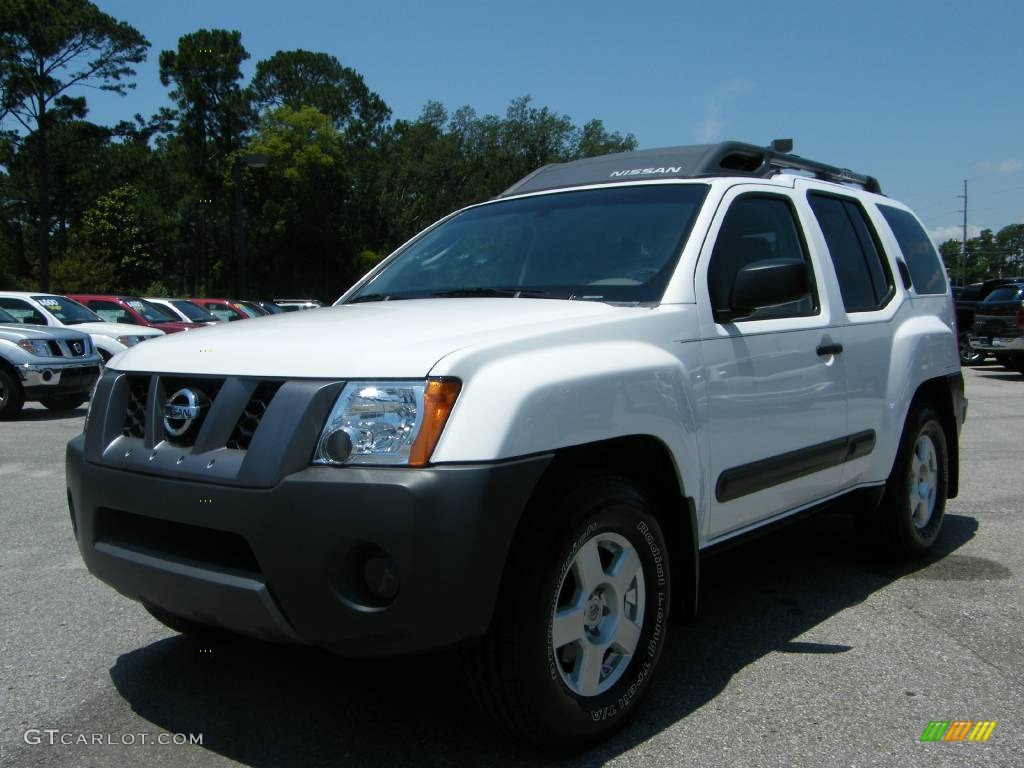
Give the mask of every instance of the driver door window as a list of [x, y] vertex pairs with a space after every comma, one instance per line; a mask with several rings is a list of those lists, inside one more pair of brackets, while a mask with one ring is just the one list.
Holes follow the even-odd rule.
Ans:
[[[730, 296], [736, 275], [740, 269], [755, 262], [776, 259], [799, 259], [810, 264], [804, 244], [795, 220], [792, 206], [788, 199], [758, 195], [741, 197], [735, 200], [728, 210], [717, 238], [708, 269], [708, 290], [714, 311], [729, 310]], [[742, 320], [750, 320], [815, 315], [818, 311], [817, 295], [801, 300], [771, 307], [760, 308]]]

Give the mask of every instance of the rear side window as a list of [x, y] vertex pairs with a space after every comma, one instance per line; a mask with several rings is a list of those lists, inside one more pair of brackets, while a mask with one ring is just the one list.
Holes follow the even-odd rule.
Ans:
[[852, 199], [812, 193], [808, 199], [823, 232], [838, 279], [845, 308], [849, 312], [871, 311], [883, 307], [892, 296], [894, 287], [891, 273], [881, 257], [877, 236], [859, 203]]
[[[759, 261], [777, 259], [796, 259], [809, 262], [796, 222], [792, 205], [787, 198], [765, 196], [745, 196], [735, 200], [727, 212], [715, 244], [708, 270], [708, 288], [713, 310], [728, 310], [730, 296], [737, 272], [746, 265]], [[748, 320], [811, 315], [817, 313], [817, 302], [809, 298], [777, 306], [759, 309], [743, 319]]]
[[879, 210], [887, 221], [899, 245], [908, 266], [913, 287], [918, 294], [943, 294], [947, 291], [944, 270], [935, 248], [927, 234], [912, 214], [906, 211], [889, 206], [878, 205]]

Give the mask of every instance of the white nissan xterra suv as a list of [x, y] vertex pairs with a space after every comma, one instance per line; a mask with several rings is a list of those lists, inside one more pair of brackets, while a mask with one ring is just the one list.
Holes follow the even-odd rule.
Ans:
[[765, 147], [731, 142], [611, 155], [541, 168], [493, 200], [449, 215], [399, 248], [328, 309], [262, 318], [159, 339], [132, 348], [113, 360], [98, 383], [84, 432], [67, 445], [67, 479], [72, 521], [82, 556], [92, 572], [176, 630], [197, 634], [214, 627], [270, 640], [316, 645], [350, 656], [384, 656], [461, 647], [471, 687], [485, 709], [512, 733], [545, 747], [579, 749], [600, 740], [632, 714], [649, 684], [666, 641], [668, 615], [688, 617], [696, 610], [700, 555], [719, 544], [842, 499], [857, 511], [879, 545], [904, 557], [924, 553], [938, 537], [946, 500], [958, 492], [958, 434], [966, 412], [951, 298], [944, 269], [923, 227], [905, 205], [881, 195], [876, 179], [792, 155], [790, 141]]

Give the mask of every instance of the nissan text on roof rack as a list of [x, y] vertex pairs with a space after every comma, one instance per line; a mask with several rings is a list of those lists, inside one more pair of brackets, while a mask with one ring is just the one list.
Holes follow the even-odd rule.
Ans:
[[67, 445], [67, 480], [78, 544], [88, 569], [175, 630], [200, 635], [215, 628], [280, 642], [310, 644], [350, 656], [390, 656], [457, 647], [464, 654], [467, 686], [506, 731], [543, 748], [580, 749], [598, 742], [636, 713], [670, 634], [667, 619], [696, 613], [700, 555], [766, 527], [842, 500], [856, 511], [871, 540], [892, 556], [919, 557], [939, 536], [946, 502], [958, 489], [958, 436], [966, 411], [949, 287], [937, 253], [916, 217], [871, 177], [794, 156], [784, 142], [765, 147], [728, 143], [610, 155], [540, 168], [495, 199], [454, 213], [412, 238], [326, 309], [209, 328], [199, 344], [186, 333], [134, 348], [113, 362], [98, 384], [85, 431]]

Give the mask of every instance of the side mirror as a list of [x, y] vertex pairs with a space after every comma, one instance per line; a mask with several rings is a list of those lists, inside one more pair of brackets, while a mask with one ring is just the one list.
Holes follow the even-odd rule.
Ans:
[[45, 318], [35, 315], [27, 315], [22, 322], [26, 324], [33, 325], [46, 326], [47, 324]]
[[729, 310], [716, 312], [716, 320], [726, 322], [747, 316], [757, 309], [789, 303], [810, 297], [812, 280], [809, 266], [806, 261], [795, 259], [770, 259], [747, 264], [737, 272], [730, 295]]

